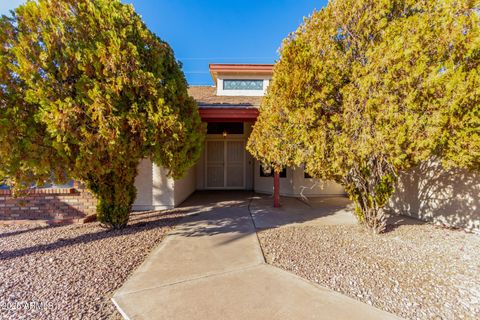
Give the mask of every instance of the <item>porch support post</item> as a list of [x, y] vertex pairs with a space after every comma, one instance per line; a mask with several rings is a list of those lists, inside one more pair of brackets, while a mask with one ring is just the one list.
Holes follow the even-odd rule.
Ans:
[[274, 206], [275, 208], [279, 208], [280, 206], [280, 173], [276, 171], [274, 171]]

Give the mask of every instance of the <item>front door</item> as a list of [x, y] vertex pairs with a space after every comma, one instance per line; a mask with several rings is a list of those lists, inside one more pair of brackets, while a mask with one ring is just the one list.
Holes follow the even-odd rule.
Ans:
[[211, 189], [245, 189], [245, 145], [244, 140], [229, 140], [223, 139], [221, 140], [207, 140], [205, 153], [206, 155], [206, 168], [205, 172], [206, 176], [206, 188]]

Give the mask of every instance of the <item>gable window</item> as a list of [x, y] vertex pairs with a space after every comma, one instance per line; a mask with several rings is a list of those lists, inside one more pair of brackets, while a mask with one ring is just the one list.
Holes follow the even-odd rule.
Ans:
[[263, 89], [263, 80], [259, 80], [247, 79], [243, 80], [235, 79], [236, 80], [230, 79], [227, 79], [223, 80], [223, 89], [226, 90], [255, 90], [262, 91]]

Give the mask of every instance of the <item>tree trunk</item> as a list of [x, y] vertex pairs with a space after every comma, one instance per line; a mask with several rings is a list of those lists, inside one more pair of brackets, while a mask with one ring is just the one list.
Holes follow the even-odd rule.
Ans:
[[275, 169], [274, 174], [274, 206], [275, 208], [279, 208], [280, 206], [280, 174]]
[[132, 205], [136, 197], [136, 189], [134, 184], [136, 173], [136, 170], [125, 175], [112, 173], [109, 179], [102, 178], [102, 182], [96, 185], [91, 188], [97, 198], [97, 206], [96, 210], [97, 214], [97, 220], [110, 228], [117, 229], [124, 228], [128, 223]]
[[367, 228], [371, 230], [376, 234], [382, 233], [385, 230], [386, 226], [386, 217], [385, 217], [383, 208], [380, 208], [375, 205], [374, 206], [369, 208], [365, 208], [363, 213], [365, 218], [364, 223], [367, 227]]
[[394, 191], [395, 173], [392, 167], [382, 158], [373, 157], [361, 168], [356, 167], [351, 169], [344, 181], [344, 184], [349, 195], [356, 205], [355, 213], [359, 222], [375, 233], [380, 233], [384, 231], [386, 227], [386, 217], [384, 211], [384, 207]]

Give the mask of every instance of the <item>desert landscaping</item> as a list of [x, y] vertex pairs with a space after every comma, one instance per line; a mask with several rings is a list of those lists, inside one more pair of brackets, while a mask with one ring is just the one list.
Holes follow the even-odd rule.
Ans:
[[427, 224], [399, 225], [382, 235], [375, 235], [356, 225], [306, 226], [289, 226], [260, 231], [259, 237], [267, 262], [278, 267], [294, 273], [311, 281], [407, 319], [478, 319], [480, 315], [480, 236], [458, 230], [453, 230]]
[[[0, 307], [0, 319], [122, 319], [110, 299], [114, 291], [120, 287], [134, 269], [141, 264], [152, 248], [159, 244], [167, 233], [178, 223], [182, 214], [175, 211], [170, 212], [146, 212], [133, 214], [128, 228], [120, 230], [109, 230], [102, 227], [96, 222], [92, 223], [62, 226], [10, 225], [0, 226], [0, 273], [2, 277], [0, 288], [2, 303], [10, 304]], [[29, 303], [43, 303], [44, 309], [24, 308], [15, 304]]]

